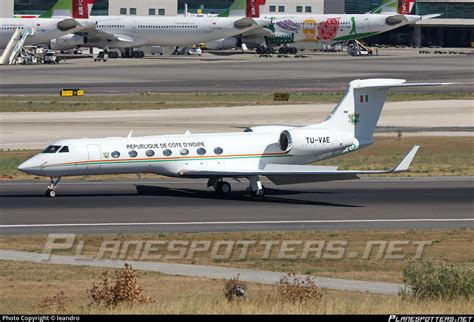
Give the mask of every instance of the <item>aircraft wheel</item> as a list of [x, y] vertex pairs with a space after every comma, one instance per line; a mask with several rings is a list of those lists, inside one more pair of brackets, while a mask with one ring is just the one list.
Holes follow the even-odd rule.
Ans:
[[298, 51], [296, 47], [290, 47], [289, 49], [289, 53], [292, 54], [296, 54]]
[[275, 50], [273, 48], [267, 47], [265, 50], [265, 54], [266, 54], [270, 55], [275, 53]]
[[263, 47], [259, 47], [256, 49], [256, 53], [259, 55], [264, 54], [265, 48]]
[[231, 192], [231, 185], [227, 182], [218, 182], [216, 186], [216, 192], [217, 192], [221, 194], [227, 194]]
[[287, 54], [288, 52], [288, 48], [286, 47], [280, 47], [278, 50], [279, 54]]
[[50, 198], [52, 198], [56, 197], [56, 191], [51, 189], [47, 189], [49, 190], [46, 190], [45, 195]]
[[252, 189], [251, 193], [252, 197], [261, 198], [263, 198], [265, 194], [265, 189], [262, 185], [262, 189], [261, 189], [257, 191], [253, 191]]

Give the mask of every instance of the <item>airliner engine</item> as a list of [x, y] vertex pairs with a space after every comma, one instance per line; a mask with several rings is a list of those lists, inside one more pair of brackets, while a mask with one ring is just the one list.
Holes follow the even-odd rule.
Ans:
[[224, 38], [208, 42], [206, 42], [206, 48], [212, 50], [216, 50], [229, 49], [238, 48], [242, 46], [242, 41], [237, 37], [231, 37], [227, 38]]
[[301, 156], [311, 155], [329, 151], [342, 151], [356, 144], [356, 141], [353, 136], [349, 134], [336, 132], [325, 129], [312, 128], [306, 127], [308, 128], [299, 128], [289, 129], [282, 132], [281, 131], [278, 143], [281, 150], [292, 155]]
[[76, 34], [71, 34], [55, 39], [51, 40], [50, 44], [51, 48], [56, 50], [67, 49], [78, 46], [82, 46], [87, 44], [88, 40], [87, 36], [75, 35]]

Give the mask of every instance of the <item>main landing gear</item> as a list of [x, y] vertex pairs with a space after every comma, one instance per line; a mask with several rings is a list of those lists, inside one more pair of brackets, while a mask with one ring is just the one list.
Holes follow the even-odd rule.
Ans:
[[[230, 183], [222, 180], [222, 178], [210, 178], [207, 185], [209, 187], [214, 187], [216, 193], [221, 195], [225, 195], [230, 193], [232, 189]], [[265, 193], [265, 189], [260, 180], [259, 177], [249, 177], [249, 184], [248, 191], [250, 191], [251, 196], [256, 198], [260, 198], [264, 197]]]
[[52, 177], [50, 177], [50, 183], [48, 186], [46, 192], [45, 190], [45, 195], [50, 198], [54, 198], [56, 195], [56, 189], [59, 184], [61, 180], [61, 177], [56, 178]]

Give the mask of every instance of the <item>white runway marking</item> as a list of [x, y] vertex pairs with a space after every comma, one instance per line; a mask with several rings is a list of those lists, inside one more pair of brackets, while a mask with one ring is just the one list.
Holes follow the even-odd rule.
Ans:
[[54, 227], [85, 227], [128, 226], [180, 226], [191, 225], [196, 226], [203, 225], [201, 226], [210, 225], [243, 225], [266, 224], [273, 224], [277, 225], [282, 224], [325, 224], [332, 223], [330, 224], [341, 223], [373, 223], [396, 222], [474, 222], [474, 218], [439, 219], [433, 218], [423, 218], [419, 219], [378, 219], [356, 220], [306, 220], [284, 221], [243, 221], [199, 222], [169, 222], [119, 223], [97, 223], [55, 224], [29, 224], [7, 225], [0, 225], [0, 228], [31, 228]]

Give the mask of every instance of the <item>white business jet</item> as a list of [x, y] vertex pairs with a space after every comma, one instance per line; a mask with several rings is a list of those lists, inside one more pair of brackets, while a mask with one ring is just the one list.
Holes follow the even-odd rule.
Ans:
[[224, 178], [248, 179], [251, 194], [256, 197], [262, 197], [265, 191], [259, 178], [266, 177], [276, 185], [339, 180], [358, 179], [358, 174], [383, 174], [407, 171], [420, 146], [414, 146], [402, 161], [393, 169], [386, 171], [339, 170], [331, 166], [313, 166], [308, 164], [358, 150], [373, 144], [373, 135], [389, 89], [395, 87], [446, 85], [441, 83], [408, 83], [400, 79], [368, 79], [350, 81], [345, 95], [327, 119], [321, 123], [302, 127], [280, 126], [268, 126], [254, 127], [239, 133], [189, 134], [136, 137], [126, 137], [60, 140], [47, 147], [44, 151], [34, 156], [19, 166], [19, 170], [32, 175], [51, 177], [51, 182], [46, 192], [47, 196], [54, 197], [61, 177], [70, 176], [139, 173], [151, 173], [173, 177], [192, 178], [208, 178], [208, 187], [214, 187], [217, 193], [225, 194], [231, 192], [231, 185]]

